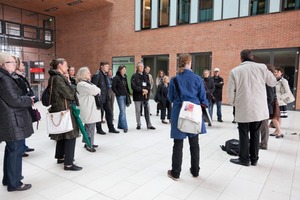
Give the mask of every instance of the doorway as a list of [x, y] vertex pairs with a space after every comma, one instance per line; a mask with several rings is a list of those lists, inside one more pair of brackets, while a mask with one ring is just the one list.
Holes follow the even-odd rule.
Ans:
[[[254, 61], [257, 62], [267, 64], [271, 64], [275, 66], [275, 67], [279, 67], [283, 68], [284, 72], [284, 76], [288, 81], [291, 90], [294, 96], [296, 97], [297, 91], [297, 83], [298, 71], [299, 65], [298, 67], [299, 59], [298, 55], [299, 53], [299, 48], [289, 48], [285, 49], [275, 49], [257, 50], [253, 50], [254, 57]], [[291, 110], [295, 110], [295, 102], [288, 104], [288, 109]]]

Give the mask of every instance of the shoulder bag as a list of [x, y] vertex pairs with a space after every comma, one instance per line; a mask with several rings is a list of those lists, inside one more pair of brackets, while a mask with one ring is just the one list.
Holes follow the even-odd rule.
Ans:
[[179, 115], [178, 120], [177, 128], [181, 131], [186, 133], [197, 134], [201, 133], [202, 121], [202, 110], [201, 106], [188, 101], [182, 101], [181, 97], [181, 93], [179, 87], [176, 77], [174, 79], [174, 83], [178, 94], [182, 102], [182, 104]]
[[73, 127], [71, 117], [71, 113], [69, 109], [67, 109], [67, 102], [65, 98], [65, 102], [66, 110], [60, 111], [59, 112], [47, 113], [46, 117], [47, 125], [47, 130], [48, 134], [59, 134], [68, 132], [73, 130]]

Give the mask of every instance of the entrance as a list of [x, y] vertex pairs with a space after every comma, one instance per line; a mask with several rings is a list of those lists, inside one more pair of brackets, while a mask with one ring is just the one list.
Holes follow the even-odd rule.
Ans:
[[[296, 97], [297, 91], [297, 83], [298, 71], [299, 65], [298, 67], [299, 59], [298, 61], [299, 48], [290, 48], [288, 49], [275, 49], [257, 50], [253, 50], [254, 57], [254, 61], [266, 64], [271, 64], [275, 66], [275, 67], [279, 67], [283, 68], [284, 72], [284, 76], [288, 81], [291, 91], [292, 91], [294, 96]], [[295, 108], [295, 102], [288, 104], [288, 109], [290, 110], [294, 110]]]
[[[160, 70], [164, 71], [165, 75], [168, 75], [169, 73], [169, 55], [158, 55], [154, 56], [143, 56], [142, 59], [145, 67], [147, 65], [151, 67], [150, 73], [152, 76], [154, 80], [153, 93], [151, 94], [155, 94], [157, 89], [156, 84], [155, 85], [157, 75]], [[153, 98], [153, 96], [149, 98]]]

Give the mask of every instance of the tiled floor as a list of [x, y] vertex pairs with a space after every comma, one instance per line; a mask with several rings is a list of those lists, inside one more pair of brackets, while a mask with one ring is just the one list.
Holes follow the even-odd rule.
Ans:
[[[38, 129], [33, 136], [27, 139], [27, 144], [35, 149], [28, 157], [23, 159], [23, 173], [25, 183], [31, 183], [33, 187], [29, 191], [19, 192], [7, 192], [5, 186], [0, 186], [0, 200], [16, 199], [41, 200], [45, 199], [78, 200], [88, 199], [93, 200], [110, 200], [114, 199], [131, 200], [145, 200], [149, 199], [162, 200], [262, 200], [300, 200], [300, 194], [300, 124], [300, 112], [289, 112], [289, 118], [283, 120], [284, 139], [269, 138], [269, 149], [260, 151], [260, 158], [257, 166], [245, 167], [229, 163], [231, 157], [220, 149], [219, 145], [224, 144], [227, 139], [238, 138], [236, 125], [231, 123], [232, 119], [232, 106], [223, 106], [224, 123], [214, 122], [213, 126], [208, 128], [208, 133], [200, 136], [201, 152], [201, 169], [199, 178], [193, 178], [189, 172], [189, 165], [190, 161], [188, 144], [185, 140], [183, 167], [180, 181], [172, 181], [166, 174], [171, 164], [172, 141], [169, 137], [170, 125], [162, 124], [159, 117], [155, 116], [156, 104], [151, 100], [152, 124], [158, 128], [154, 131], [147, 131], [143, 118], [142, 130], [136, 130], [134, 106], [130, 106], [127, 111], [129, 129], [128, 133], [97, 135], [94, 142], [100, 146], [95, 153], [86, 152], [80, 138], [77, 139], [75, 163], [83, 167], [82, 171], [72, 172], [63, 170], [63, 165], [56, 164], [54, 157], [55, 142], [49, 139], [45, 127], [45, 121], [41, 121]], [[3, 163], [3, 152], [5, 143], [0, 143], [0, 167]], [[46, 109], [38, 103], [37, 106], [45, 117]], [[117, 119], [118, 107], [115, 105], [115, 119]], [[0, 177], [2, 178], [2, 170], [0, 170]], [[298, 135], [291, 135], [294, 131]], [[106, 123], [103, 129], [107, 130]]]

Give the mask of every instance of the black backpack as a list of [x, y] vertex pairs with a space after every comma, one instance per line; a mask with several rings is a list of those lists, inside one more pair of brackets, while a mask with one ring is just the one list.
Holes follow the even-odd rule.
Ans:
[[51, 96], [52, 90], [53, 78], [51, 78], [51, 84], [49, 80], [48, 85], [46, 88], [43, 92], [41, 98], [42, 104], [45, 106], [50, 106], [51, 104]]
[[239, 154], [239, 149], [240, 143], [239, 145], [239, 140], [235, 139], [229, 139], [231, 140], [227, 140], [225, 143], [225, 147], [224, 145], [220, 145], [220, 146], [222, 150], [227, 152], [229, 155], [238, 156]]

